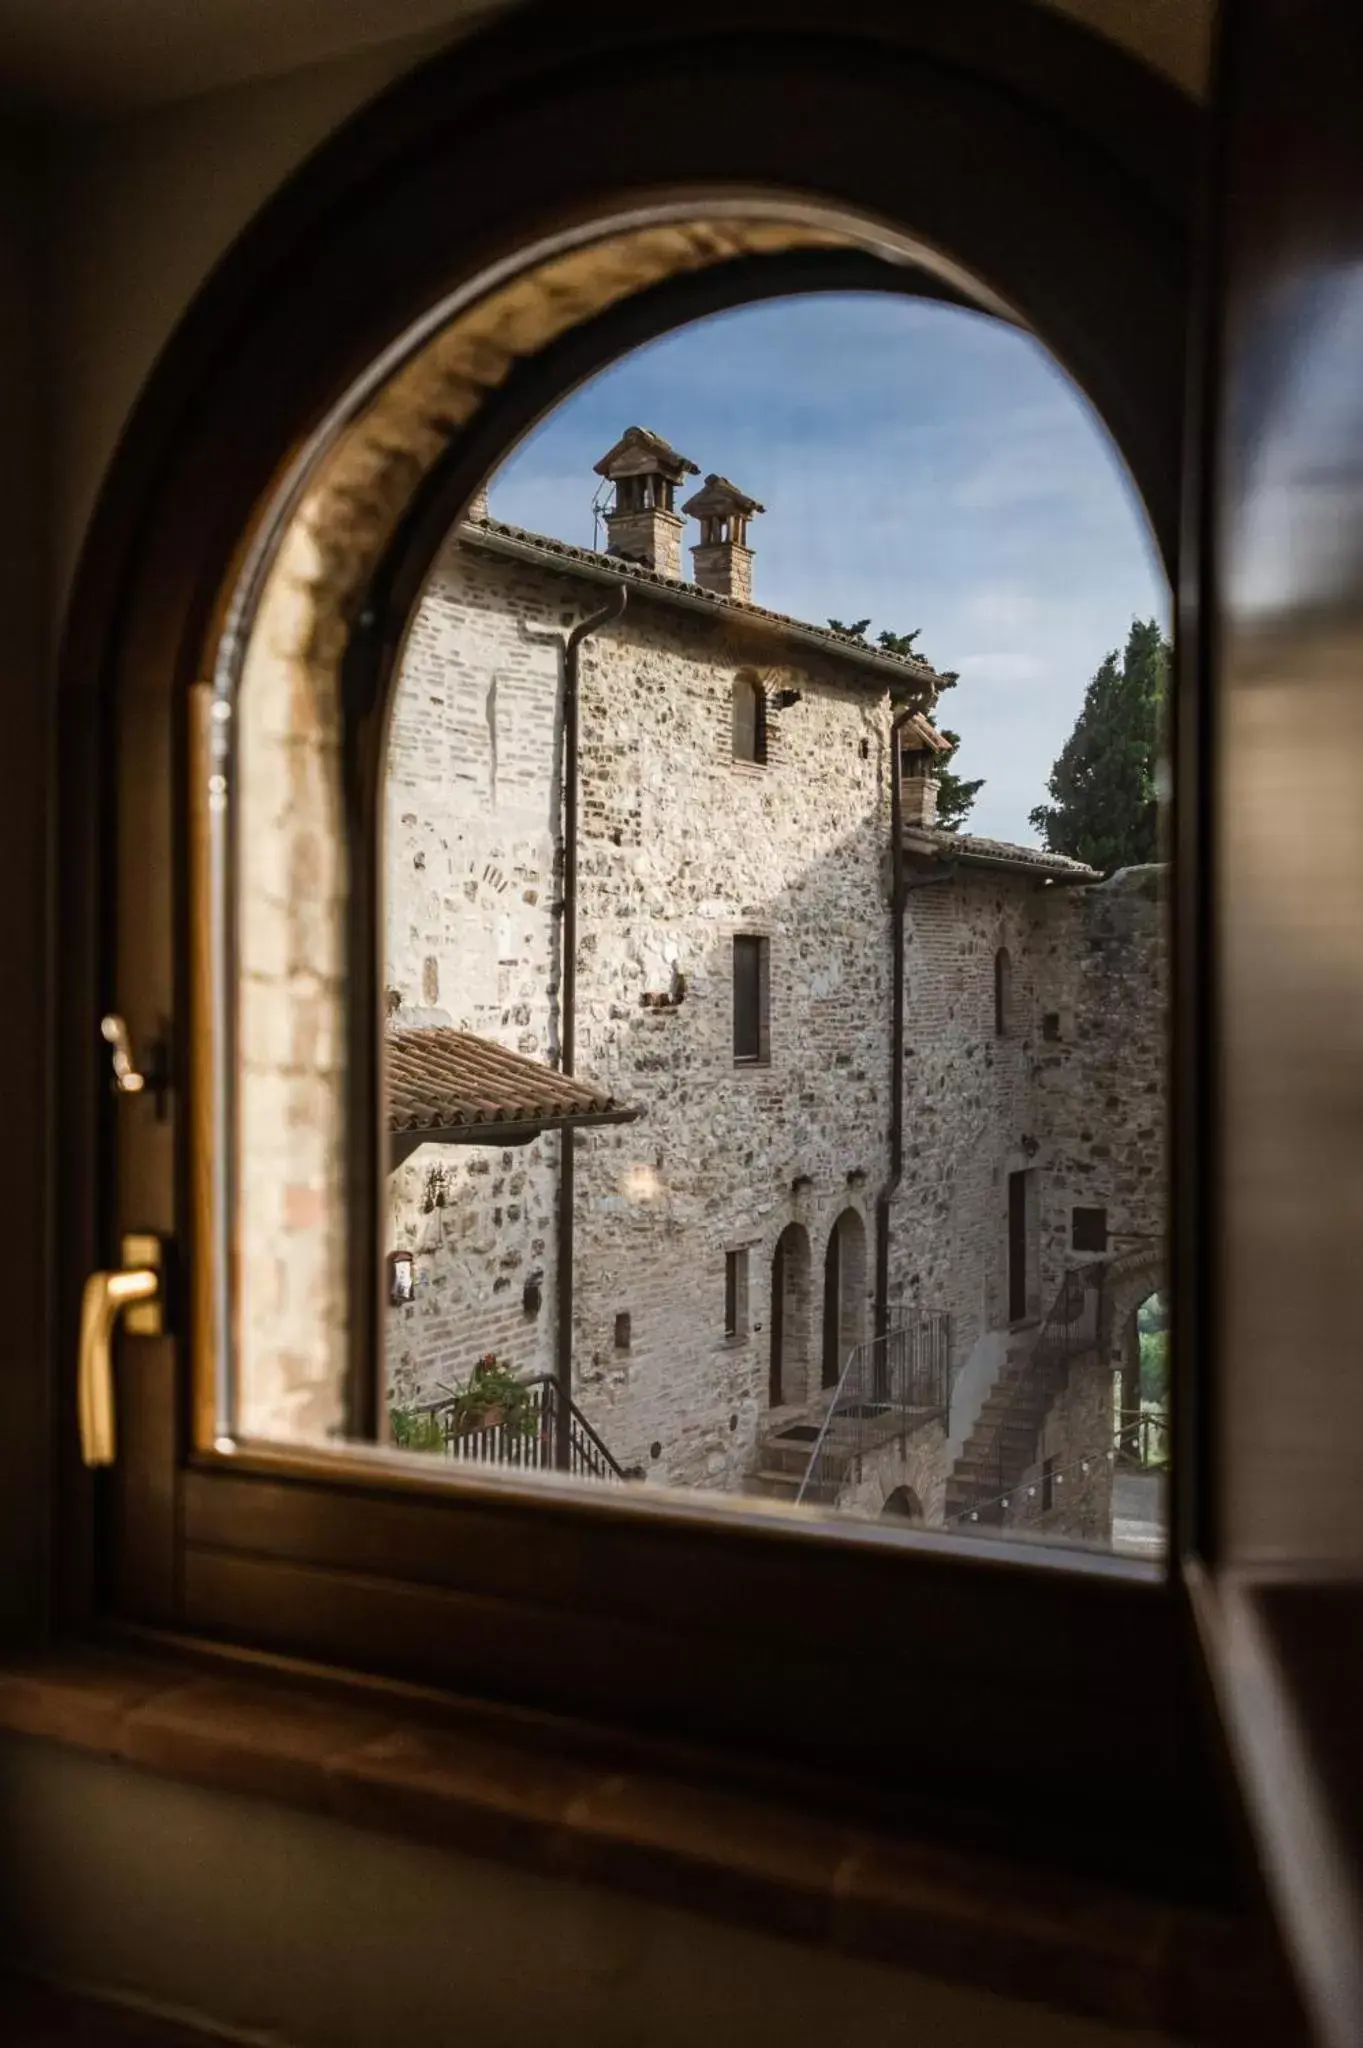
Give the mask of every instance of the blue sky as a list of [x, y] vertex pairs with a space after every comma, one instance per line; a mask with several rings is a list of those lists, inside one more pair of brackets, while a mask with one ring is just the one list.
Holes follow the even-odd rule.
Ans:
[[1038, 343], [983, 316], [925, 302], [869, 294], [773, 301], [695, 323], [627, 357], [572, 396], [518, 448], [494, 479], [489, 502], [495, 517], [591, 546], [594, 462], [632, 422], [656, 429], [705, 471], [720, 470], [768, 508], [752, 525], [756, 601], [816, 622], [872, 616], [872, 630], [922, 628], [919, 648], [939, 668], [960, 670], [960, 684], [943, 696], [938, 716], [963, 735], [957, 772], [987, 778], [969, 829], [1027, 843], [1035, 838], [1026, 818], [1076, 717], [1089, 676], [1137, 616], [1167, 616], [1168, 598], [1140, 509], [1106, 437], [1083, 399]]

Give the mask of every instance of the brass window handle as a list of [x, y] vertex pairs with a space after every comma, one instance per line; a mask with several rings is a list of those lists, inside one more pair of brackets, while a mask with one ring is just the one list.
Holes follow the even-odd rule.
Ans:
[[163, 1331], [163, 1252], [160, 1240], [151, 1234], [125, 1235], [121, 1247], [124, 1264], [120, 1269], [90, 1274], [83, 1291], [79, 1346], [77, 1400], [82, 1456], [86, 1466], [106, 1466], [114, 1462], [116, 1443], [111, 1347], [112, 1330], [119, 1317], [126, 1314], [126, 1328], [135, 1335], [160, 1335]]

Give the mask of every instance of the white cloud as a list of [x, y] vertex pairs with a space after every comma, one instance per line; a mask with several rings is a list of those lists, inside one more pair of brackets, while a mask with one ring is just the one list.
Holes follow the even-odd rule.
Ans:
[[765, 604], [816, 620], [870, 616], [874, 630], [921, 628], [920, 648], [940, 667], [961, 672], [939, 715], [963, 736], [958, 772], [987, 781], [971, 824], [1004, 837], [1030, 839], [1028, 820], [1103, 654], [1124, 639], [1132, 616], [1163, 615], [1168, 605], [1145, 526], [1126, 478], [1085, 401], [1034, 341], [1009, 328], [950, 308], [882, 296], [769, 303], [700, 323], [635, 354], [576, 393], [520, 447], [493, 486], [492, 505], [500, 517], [590, 544], [594, 461], [631, 420], [655, 427], [702, 467], [726, 472], [768, 506], [754, 527], [756, 596]]

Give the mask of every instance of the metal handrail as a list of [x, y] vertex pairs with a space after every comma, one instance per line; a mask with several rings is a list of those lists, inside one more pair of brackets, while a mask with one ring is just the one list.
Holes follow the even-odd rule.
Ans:
[[[1076, 1469], [1082, 1472], [1098, 1461], [1114, 1461], [1121, 1448], [1122, 1439], [1143, 1428], [1156, 1427], [1168, 1430], [1168, 1423], [1157, 1423], [1150, 1417], [1116, 1431], [1111, 1444], [1075, 1454], [1069, 1463], [1052, 1471], [1050, 1475], [1052, 1482], [1069, 1477]], [[1040, 1477], [1032, 1480], [1022, 1480], [1003, 1490], [1000, 1494], [975, 1503], [971, 1508], [959, 1512], [951, 1519], [957, 1525], [978, 1521], [983, 1513], [992, 1508], [1006, 1509], [1021, 1491], [1031, 1493], [1044, 1482]]]
[[906, 1434], [911, 1414], [920, 1422], [935, 1413], [946, 1413], [948, 1398], [950, 1352], [950, 1319], [946, 1311], [924, 1311], [894, 1324], [887, 1332], [851, 1348], [794, 1497], [798, 1505], [824, 1480], [833, 1448], [845, 1454], [844, 1469], [856, 1465], [867, 1449], [870, 1438], [882, 1428], [885, 1416], [894, 1418], [893, 1436]]

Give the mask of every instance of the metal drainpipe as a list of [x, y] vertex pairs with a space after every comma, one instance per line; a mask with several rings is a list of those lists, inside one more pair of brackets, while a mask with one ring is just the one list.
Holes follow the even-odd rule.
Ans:
[[[903, 1175], [904, 938], [903, 916], [908, 889], [904, 881], [902, 759], [898, 735], [916, 714], [910, 709], [895, 716], [891, 726], [891, 889], [892, 1013], [890, 1090], [889, 1171], [876, 1202], [875, 1295], [874, 1319], [877, 1338], [886, 1336], [889, 1325], [889, 1259], [891, 1206]], [[914, 884], [915, 889], [951, 880], [954, 862], [943, 872]]]
[[[578, 882], [579, 648], [591, 634], [623, 614], [629, 593], [621, 583], [608, 604], [573, 627], [565, 642], [564, 668], [563, 857], [560, 948], [560, 1072], [571, 1077], [575, 1070]], [[556, 1263], [555, 1378], [559, 1394], [554, 1431], [554, 1464], [565, 1471], [570, 1465], [569, 1403], [572, 1398], [575, 1187], [575, 1138], [571, 1127], [560, 1131]]]

